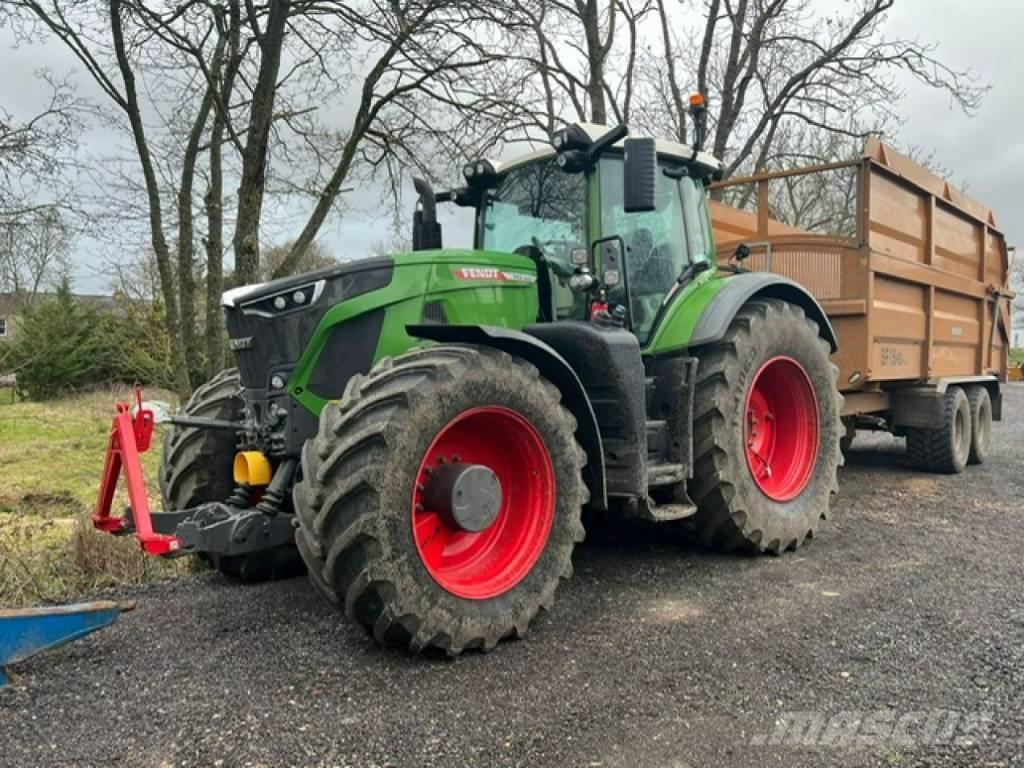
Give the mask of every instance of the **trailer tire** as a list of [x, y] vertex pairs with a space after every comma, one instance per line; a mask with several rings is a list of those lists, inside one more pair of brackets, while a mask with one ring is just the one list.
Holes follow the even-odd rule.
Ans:
[[[174, 426], [165, 434], [159, 478], [160, 488], [165, 508], [169, 510], [188, 509], [207, 502], [227, 500], [234, 488], [232, 467], [237, 445], [237, 436], [229, 431]], [[199, 555], [228, 578], [248, 583], [300, 575], [304, 569], [294, 545], [286, 545], [277, 549], [236, 556]], [[244, 406], [242, 387], [237, 369], [227, 369], [196, 389], [182, 410], [183, 415], [221, 420], [240, 420]]]
[[[724, 551], [747, 551], [776, 554], [797, 548], [815, 535], [821, 520], [829, 515], [832, 495], [838, 492], [837, 467], [843, 462], [839, 443], [844, 432], [840, 419], [842, 399], [835, 384], [839, 369], [829, 361], [830, 347], [799, 307], [776, 299], [754, 299], [738, 312], [722, 340], [699, 351], [693, 430], [695, 467], [688, 491], [699, 509], [689, 523], [703, 546]], [[790, 421], [776, 433], [771, 425], [778, 418]], [[763, 424], [756, 423], [755, 414], [763, 416]]]
[[[581, 474], [587, 456], [575, 439], [576, 421], [561, 401], [559, 390], [525, 360], [486, 347], [448, 345], [418, 349], [378, 363], [367, 375], [351, 378], [340, 401], [325, 407], [317, 434], [303, 449], [302, 478], [293, 491], [294, 504], [300, 523], [296, 538], [313, 584], [326, 600], [362, 624], [379, 642], [398, 645], [415, 653], [433, 647], [452, 657], [471, 647], [489, 651], [506, 636], [522, 637], [538, 612], [551, 609], [557, 585], [572, 574], [571, 552], [584, 535], [580, 512], [588, 494]], [[494, 467], [502, 498], [490, 525], [477, 532], [442, 527], [428, 500], [431, 480], [443, 464], [459, 464], [464, 457], [467, 465]], [[475, 545], [491, 541], [484, 558], [473, 556]], [[446, 545], [453, 540], [460, 549], [451, 554]], [[514, 539], [527, 554], [507, 545]], [[505, 482], [518, 477], [518, 489]], [[463, 421], [493, 417], [493, 421]]]
[[992, 421], [992, 407], [990, 395], [988, 389], [983, 386], [975, 385], [966, 388], [971, 420], [971, 439], [968, 463], [975, 465], [983, 463], [989, 454], [991, 447]]
[[945, 393], [943, 403], [943, 425], [937, 428], [907, 428], [906, 433], [907, 452], [911, 460], [922, 470], [947, 474], [961, 473], [968, 463], [972, 446], [971, 409], [967, 394], [959, 386], [950, 386]]

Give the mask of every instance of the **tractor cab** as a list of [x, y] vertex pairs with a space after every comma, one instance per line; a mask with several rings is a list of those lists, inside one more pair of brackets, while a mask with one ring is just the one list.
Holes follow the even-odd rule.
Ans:
[[442, 194], [442, 199], [476, 207], [474, 247], [481, 251], [515, 253], [530, 257], [537, 265], [541, 320], [592, 320], [605, 316], [632, 331], [643, 346], [678, 287], [712, 265], [714, 247], [703, 187], [722, 173], [721, 163], [699, 150], [671, 142], [648, 139], [625, 139], [626, 128], [577, 123], [556, 134], [551, 146], [509, 161], [478, 160], [463, 167], [467, 187]]

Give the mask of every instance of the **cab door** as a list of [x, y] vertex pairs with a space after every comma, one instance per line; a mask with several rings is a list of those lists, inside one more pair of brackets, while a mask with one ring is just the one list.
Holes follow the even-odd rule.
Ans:
[[623, 206], [623, 160], [621, 156], [606, 156], [600, 160], [599, 174], [601, 238], [620, 237], [624, 243], [626, 280], [610, 294], [610, 301], [627, 306], [629, 326], [643, 346], [650, 336], [662, 305], [677, 278], [693, 259], [707, 259], [711, 247], [704, 207], [704, 191], [700, 182], [686, 175], [678, 165], [659, 164], [655, 210], [628, 214]]

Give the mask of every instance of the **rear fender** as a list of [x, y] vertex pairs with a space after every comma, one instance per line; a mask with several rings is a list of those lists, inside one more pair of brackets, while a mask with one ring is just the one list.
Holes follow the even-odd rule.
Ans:
[[587, 455], [587, 464], [584, 470], [584, 479], [590, 493], [590, 505], [603, 510], [607, 508], [607, 490], [603, 450], [596, 417], [589, 399], [578, 376], [566, 360], [548, 344], [525, 333], [496, 326], [470, 325], [408, 325], [405, 330], [410, 336], [443, 343], [463, 343], [496, 348], [526, 360], [538, 368], [541, 374], [559, 388], [564, 403], [576, 419], [578, 438]]
[[714, 295], [702, 313], [689, 342], [690, 347], [713, 343], [723, 338], [734, 318], [742, 306], [752, 299], [761, 298], [779, 299], [800, 307], [809, 318], [818, 325], [820, 335], [830, 346], [832, 353], [838, 349], [837, 338], [828, 317], [816, 299], [801, 285], [777, 274], [760, 272], [749, 272], [726, 279], [724, 287]]

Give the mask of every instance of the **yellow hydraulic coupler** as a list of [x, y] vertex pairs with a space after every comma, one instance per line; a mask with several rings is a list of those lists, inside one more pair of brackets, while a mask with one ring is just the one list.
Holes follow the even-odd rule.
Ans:
[[258, 451], [242, 451], [235, 455], [233, 470], [235, 484], [249, 486], [265, 486], [269, 484], [272, 478], [272, 469], [269, 461], [263, 453]]

